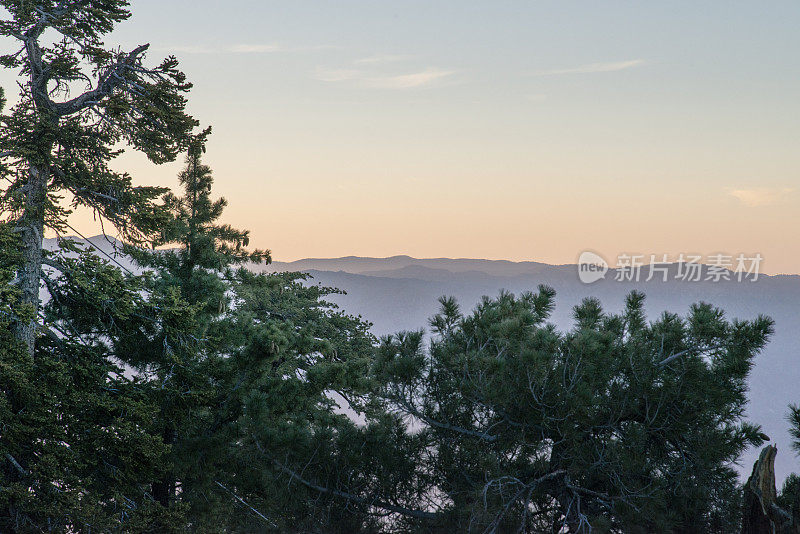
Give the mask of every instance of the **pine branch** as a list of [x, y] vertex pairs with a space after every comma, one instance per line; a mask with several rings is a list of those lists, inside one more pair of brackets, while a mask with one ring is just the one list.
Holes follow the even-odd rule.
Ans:
[[[377, 508], [410, 517], [427, 520], [434, 520], [439, 518], [439, 514], [432, 512], [428, 512], [421, 510], [411, 509], [404, 507], [387, 503], [375, 498], [364, 498], [351, 493], [325, 487], [315, 484], [277, 460], [273, 458], [273, 463], [282, 471], [291, 477], [307, 487], [321, 493], [343, 498], [355, 503]], [[268, 456], [258, 441], [253, 439], [259, 451]]]
[[[95, 89], [86, 92], [66, 102], [60, 103], [52, 103], [53, 111], [60, 117], [74, 114], [85, 109], [111, 95], [116, 89], [129, 83], [121, 74], [133, 67], [150, 46], [149, 44], [143, 44], [127, 54], [107, 70], [98, 82]], [[146, 71], [154, 73], [156, 71]]]
[[6, 458], [19, 473], [23, 476], [27, 476], [28, 474], [27, 472], [10, 453], [6, 453], [5, 456]]
[[406, 399], [400, 398], [389, 399], [396, 402], [410, 415], [417, 418], [434, 427], [450, 431], [477, 438], [490, 443], [494, 442], [499, 438], [495, 435], [488, 434], [488, 431], [479, 431], [468, 429], [447, 423], [440, 422], [425, 415], [418, 410], [409, 402]]
[[215, 481], [217, 485], [229, 493], [238, 501], [253, 512], [255, 514], [273, 527], [277, 528], [279, 526], [272, 521], [263, 514], [258, 510], [250, 505], [235, 493], [219, 482]]

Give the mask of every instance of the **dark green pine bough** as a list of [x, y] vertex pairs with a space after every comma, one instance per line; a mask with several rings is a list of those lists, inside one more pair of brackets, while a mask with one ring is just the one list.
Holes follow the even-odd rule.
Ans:
[[453, 300], [442, 299], [442, 312], [430, 322], [435, 336], [428, 350], [423, 350], [421, 333], [406, 334], [383, 341], [375, 367], [385, 409], [411, 417], [424, 444], [419, 476], [431, 481], [426, 493], [439, 495], [439, 531], [512, 532], [738, 532], [738, 481], [732, 464], [747, 447], [760, 445], [765, 438], [757, 427], [741, 421], [746, 401], [746, 379], [754, 358], [772, 333], [772, 322], [765, 317], [752, 321], [727, 321], [721, 311], [705, 304], [694, 306], [686, 318], [666, 313], [650, 324], [645, 320], [642, 293], [631, 294], [621, 315], [604, 313], [598, 301], [590, 298], [574, 310], [575, 327], [562, 334], [546, 322], [556, 300], [553, 290], [542, 286], [539, 292], [484, 300], [473, 313], [463, 316]]
[[[299, 532], [332, 533], [423, 532], [739, 532], [748, 501], [731, 465], [747, 446], [760, 446], [767, 437], [744, 419], [747, 375], [773, 330], [771, 320], [731, 321], [710, 304], [695, 305], [685, 318], [667, 313], [648, 323], [640, 293], [631, 294], [622, 313], [608, 314], [591, 298], [575, 309], [575, 327], [562, 333], [547, 322], [556, 300], [552, 289], [485, 300], [467, 315], [449, 298], [431, 322], [431, 340], [414, 331], [375, 341], [363, 319], [346, 315], [327, 300], [338, 291], [312, 284], [302, 273], [258, 274], [270, 253], [248, 250], [249, 234], [219, 222], [227, 203], [212, 196], [213, 175], [202, 159], [210, 130], [195, 134], [198, 123], [184, 112], [189, 85], [173, 57], [148, 67], [146, 44], [128, 52], [106, 48], [102, 38], [130, 14], [126, 0], [0, 1], [7, 14], [0, 33], [17, 47], [0, 61], [23, 77], [19, 101], [0, 121], [3, 220], [0, 237], [0, 532]], [[134, 270], [63, 238], [56, 253], [42, 250], [43, 233], [69, 234], [68, 214], [77, 208], [91, 209], [120, 237]], [[158, 187], [133, 187], [131, 176], [111, 169], [122, 145], [142, 152], [158, 165], [186, 153], [180, 196]], [[798, 520], [800, 483], [792, 476], [774, 502], [781, 529]], [[800, 414], [793, 410], [793, 428], [800, 441]]]

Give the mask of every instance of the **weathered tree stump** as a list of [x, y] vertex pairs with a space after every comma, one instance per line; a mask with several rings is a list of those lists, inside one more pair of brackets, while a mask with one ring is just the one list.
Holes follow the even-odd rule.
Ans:
[[800, 525], [794, 524], [792, 516], [775, 503], [777, 495], [774, 466], [777, 449], [773, 444], [763, 449], [744, 488], [744, 499], [742, 525], [742, 534], [800, 534]]

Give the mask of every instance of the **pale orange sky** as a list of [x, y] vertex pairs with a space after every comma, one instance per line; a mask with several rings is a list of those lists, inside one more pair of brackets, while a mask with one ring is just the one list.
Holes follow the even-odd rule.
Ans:
[[[800, 99], [800, 47], [796, 30], [800, 4], [790, 1], [748, 5], [725, 2], [603, 3], [501, 1], [495, 2], [253, 2], [234, 0], [225, 3], [141, 0], [133, 5], [135, 16], [114, 35], [125, 46], [151, 41], [155, 56], [175, 52], [196, 87], [190, 98], [192, 113], [215, 129], [206, 159], [216, 173], [215, 191], [230, 201], [224, 221], [251, 230], [254, 246], [270, 248], [277, 260], [354, 255], [370, 256], [467, 257], [573, 263], [582, 250], [592, 249], [613, 260], [619, 253], [668, 254], [761, 253], [767, 273], [800, 273], [800, 190]], [[118, 163], [141, 183], [174, 186], [181, 162], [156, 168], [139, 156], [125, 155]], [[89, 215], [75, 214], [73, 224], [85, 233], [97, 233]], [[247, 9], [251, 17], [234, 15]]]

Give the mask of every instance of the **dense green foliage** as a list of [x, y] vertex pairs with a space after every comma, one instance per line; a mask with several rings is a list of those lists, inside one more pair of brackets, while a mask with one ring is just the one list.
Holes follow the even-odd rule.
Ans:
[[595, 530], [729, 532], [736, 530], [737, 480], [731, 465], [746, 447], [764, 441], [757, 427], [741, 422], [746, 400], [746, 380], [754, 355], [763, 347], [773, 328], [770, 319], [728, 322], [721, 311], [704, 304], [694, 306], [686, 319], [667, 313], [651, 324], [644, 319], [642, 294], [632, 294], [622, 315], [607, 315], [593, 298], [575, 309], [575, 329], [563, 335], [544, 322], [555, 303], [553, 290], [542, 287], [538, 293], [487, 299], [470, 315], [462, 316], [453, 300], [443, 299], [442, 313], [431, 320], [436, 336], [427, 352], [418, 333], [383, 341], [376, 364], [387, 409], [410, 416], [426, 439], [426, 454], [417, 467], [432, 484], [426, 493], [438, 495], [444, 530], [533, 531], [579, 530], [591, 525]]
[[[138, 378], [128, 378], [114, 349], [114, 339], [121, 332], [117, 325], [125, 322], [139, 307], [141, 286], [122, 275], [118, 269], [105, 264], [89, 253], [60, 260], [64, 273], [47, 280], [47, 286], [52, 297], [44, 309], [35, 353], [31, 357], [9, 334], [3, 337], [15, 346], [4, 355], [2, 381], [3, 426], [2, 447], [7, 453], [0, 499], [5, 505], [0, 512], [0, 525], [4, 531], [23, 532], [51, 529], [55, 531], [83, 530], [107, 531], [124, 521], [136, 522], [161, 513], [144, 492], [144, 481], [152, 479], [159, 470], [159, 462], [166, 450], [162, 442], [143, 432], [154, 416], [148, 393]], [[13, 306], [13, 293], [4, 302], [4, 306]]]
[[299, 274], [256, 275], [236, 266], [248, 261], [269, 261], [267, 251], [246, 252], [248, 233], [215, 223], [224, 209], [225, 200], [211, 201], [211, 170], [201, 162], [202, 137], [190, 149], [186, 169], [180, 176], [185, 196], [166, 195], [165, 203], [173, 217], [155, 245], [178, 245], [175, 249], [153, 252], [128, 249], [147, 271], [145, 278], [151, 305], [150, 316], [162, 319], [152, 325], [142, 325], [119, 351], [150, 383], [158, 414], [148, 430], [171, 448], [164, 460], [164, 476], [153, 484], [152, 495], [158, 503], [183, 517], [184, 524], [209, 533], [225, 528], [250, 530], [273, 525], [310, 525], [327, 519], [313, 519], [319, 504], [296, 499], [297, 488], [276, 487], [277, 471], [274, 458], [300, 453], [300, 443], [313, 441], [338, 425], [351, 424], [346, 417], [336, 414], [336, 404], [327, 393], [363, 394], [372, 341], [365, 323], [337, 312], [324, 298], [334, 290], [304, 284], [307, 277]]
[[[787, 477], [775, 502], [792, 517], [795, 525], [800, 525], [800, 475], [793, 473]], [[788, 420], [790, 424], [790, 434], [794, 439], [793, 444], [794, 453], [800, 456], [800, 406], [789, 406], [789, 410]]]

